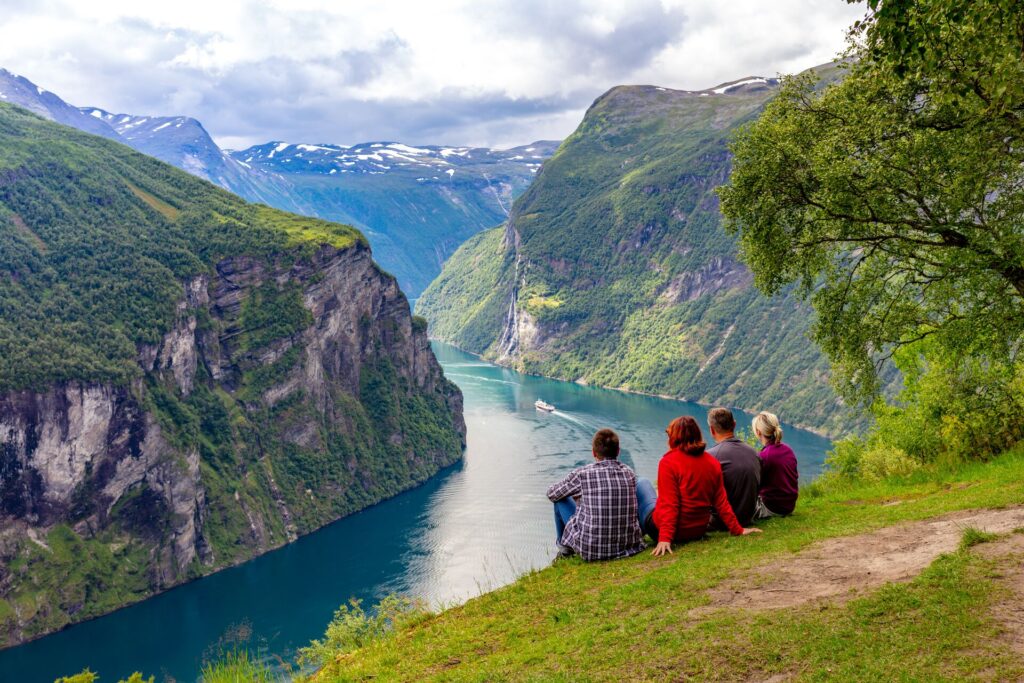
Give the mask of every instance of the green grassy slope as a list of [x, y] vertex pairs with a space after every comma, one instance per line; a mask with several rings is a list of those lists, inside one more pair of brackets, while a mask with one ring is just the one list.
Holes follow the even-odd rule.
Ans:
[[[523, 577], [514, 584], [437, 615], [360, 650], [340, 655], [313, 679], [318, 683], [361, 680], [436, 681], [771, 680], [800, 681], [836, 680], [853, 681], [1019, 680], [1024, 674], [1024, 660], [1008, 646], [992, 610], [1006, 598], [998, 566], [966, 549], [940, 556], [910, 583], [887, 584], [845, 603], [812, 601], [795, 607], [756, 611], [757, 606], [690, 612], [709, 604], [709, 591], [730, 577], [754, 571], [750, 584], [771, 580], [771, 575], [758, 576], [758, 566], [786, 560], [816, 541], [879, 529], [905, 521], [925, 519], [956, 510], [1024, 505], [1024, 451], [1019, 449], [986, 464], [975, 463], [957, 471], [922, 471], [910, 479], [855, 485], [830, 493], [805, 490], [795, 515], [762, 523], [763, 535], [737, 538], [715, 533], [709, 540], [675, 548], [675, 554], [658, 559], [646, 553], [626, 560], [586, 564], [575, 558]], [[971, 542], [987, 538], [971, 533]]]
[[[515, 205], [507, 225], [467, 242], [451, 259], [417, 304], [417, 312], [429, 319], [433, 335], [472, 351], [539, 374], [752, 409], [771, 409], [792, 422], [836, 433], [846, 430], [849, 417], [827, 384], [828, 364], [805, 336], [811, 312], [787, 296], [767, 301], [754, 290], [747, 269], [738, 262], [735, 242], [722, 231], [714, 189], [726, 180], [729, 167], [728, 141], [733, 130], [755, 117], [775, 88], [748, 84], [721, 94], [699, 94], [648, 87], [617, 87], [601, 97]], [[514, 301], [517, 324], [510, 330], [510, 303]]]

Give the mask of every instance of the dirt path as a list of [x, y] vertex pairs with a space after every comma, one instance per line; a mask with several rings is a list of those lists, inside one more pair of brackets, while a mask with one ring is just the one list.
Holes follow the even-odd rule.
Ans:
[[[722, 608], [770, 609], [787, 608], [819, 600], [845, 601], [887, 583], [910, 580], [934, 561], [940, 554], [953, 551], [959, 546], [964, 529], [971, 527], [991, 533], [1005, 533], [1024, 526], [1024, 506], [1004, 509], [961, 511], [922, 521], [902, 524], [859, 535], [831, 539], [817, 543], [800, 552], [760, 566], [748, 573], [728, 580], [710, 593], [711, 603], [692, 612], [696, 616]], [[1014, 613], [1006, 618], [1016, 620], [1020, 645], [1024, 647], [1024, 607], [1014, 608]], [[1018, 566], [1014, 581], [1024, 599], [1024, 570]], [[1020, 549], [1024, 554], [1024, 540]]]
[[977, 546], [976, 552], [984, 557], [997, 560], [997, 567], [1000, 575], [998, 581], [1009, 594], [997, 603], [992, 611], [993, 616], [1003, 629], [1001, 639], [1010, 649], [1024, 656], [1024, 534], [1015, 534], [998, 541]]

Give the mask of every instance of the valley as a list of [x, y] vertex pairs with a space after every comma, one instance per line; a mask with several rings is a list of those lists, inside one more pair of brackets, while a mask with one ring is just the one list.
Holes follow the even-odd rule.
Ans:
[[947, 0], [717, 3], [709, 0], [581, 3], [81, 3], [53, 0], [5, 6], [0, 49], [0, 67], [0, 680], [21, 683], [330, 683], [345, 681], [1024, 681], [1024, 82], [1024, 14], [1014, 2]]
[[97, 135], [113, 139], [220, 186], [249, 201], [300, 214], [353, 225], [367, 234], [377, 262], [397, 278], [403, 291], [413, 299], [437, 276], [445, 259], [468, 237], [505, 220], [514, 199], [526, 189], [542, 162], [554, 152], [559, 142], [541, 141], [505, 150], [371, 141], [353, 145], [270, 142], [239, 151], [222, 150], [198, 120], [188, 116], [160, 116], [113, 113], [95, 106], [75, 107], [24, 77], [0, 68], [0, 101], [22, 106], [43, 117]]
[[[829, 363], [808, 338], [811, 309], [786, 293], [768, 300], [754, 288], [753, 276], [740, 259], [735, 240], [722, 230], [715, 191], [729, 176], [729, 136], [752, 120], [777, 91], [775, 79], [747, 78], [703, 91], [680, 91], [648, 86], [618, 86], [596, 100], [577, 129], [540, 171], [536, 180], [516, 202], [506, 224], [468, 239], [417, 303], [417, 312], [429, 319], [431, 334], [489, 359], [528, 372], [590, 384], [778, 413], [797, 424], [833, 434], [847, 433], [860, 421], [828, 387]], [[823, 67], [820, 78], [834, 78], [834, 66]]]
[[[464, 458], [421, 486], [352, 515], [245, 564], [214, 574], [123, 610], [14, 649], [0, 651], [0, 669], [23, 681], [46, 681], [88, 667], [113, 681], [136, 670], [193, 681], [204, 659], [215, 659], [219, 648], [247, 647], [272, 662], [293, 657], [295, 650], [321, 635], [334, 610], [353, 596], [371, 605], [390, 592], [418, 597], [435, 606], [458, 604], [515, 581], [524, 572], [549, 566], [554, 552], [550, 504], [543, 494], [548, 485], [589, 458], [588, 445], [594, 429], [613, 426], [622, 435], [623, 459], [642, 476], [652, 477], [664, 448], [664, 425], [681, 413], [705, 422], [706, 410], [698, 405], [626, 394], [531, 376], [483, 362], [448, 345], [432, 345], [446, 376], [458, 385], [465, 398], [467, 445]], [[787, 438], [800, 455], [801, 477], [809, 482], [820, 472], [829, 441], [787, 426]], [[555, 404], [555, 414], [538, 412], [533, 404], [540, 397]], [[120, 648], [96, 652], [91, 643], [117, 641]]]

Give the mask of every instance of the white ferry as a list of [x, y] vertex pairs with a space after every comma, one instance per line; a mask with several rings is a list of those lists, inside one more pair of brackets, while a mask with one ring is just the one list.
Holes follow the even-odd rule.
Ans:
[[534, 404], [536, 409], [547, 412], [553, 412], [556, 407], [546, 402], [539, 398]]

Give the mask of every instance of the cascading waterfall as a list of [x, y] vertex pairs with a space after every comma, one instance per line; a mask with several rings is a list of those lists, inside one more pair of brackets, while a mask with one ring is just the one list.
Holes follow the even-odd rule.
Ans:
[[499, 361], [505, 360], [515, 355], [518, 351], [519, 342], [518, 299], [518, 294], [520, 282], [520, 275], [521, 255], [517, 255], [515, 270], [514, 282], [501, 336], [499, 340], [499, 348], [500, 352]]

